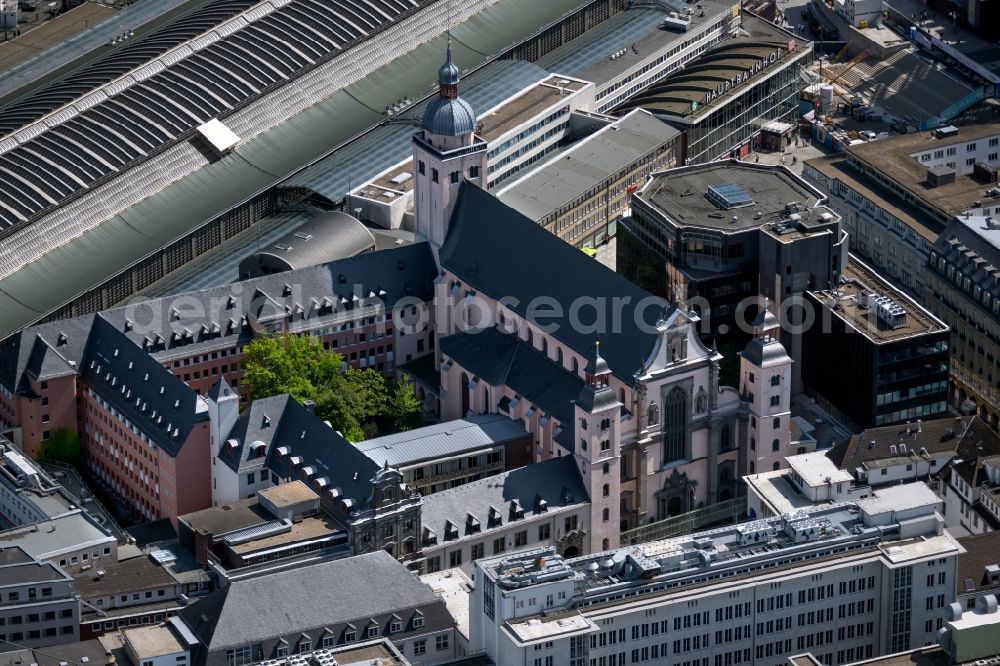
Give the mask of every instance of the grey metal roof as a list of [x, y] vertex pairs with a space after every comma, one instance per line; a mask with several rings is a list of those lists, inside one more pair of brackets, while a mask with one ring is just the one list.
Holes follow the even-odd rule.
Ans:
[[[379, 126], [360, 139], [284, 181], [280, 187], [284, 189], [304, 188], [319, 194], [332, 201], [344, 196], [352, 185], [362, 183], [401, 161], [412, 154], [412, 139], [418, 117], [422, 118], [428, 102], [416, 106], [401, 115], [413, 119], [413, 124], [395, 124]], [[475, 109], [492, 108], [516, 92], [545, 78], [549, 73], [534, 64], [519, 60], [496, 60], [462, 80], [462, 98]]]
[[499, 191], [498, 196], [502, 202], [534, 220], [539, 220], [578, 198], [606, 179], [677, 136], [680, 132], [643, 110], [637, 110], [606, 126], [563, 153], [556, 159], [528, 172]]
[[765, 340], [759, 337], [754, 337], [747, 345], [740, 355], [754, 365], [761, 368], [777, 365], [792, 361], [784, 347], [780, 342], [774, 339], [769, 339]]
[[[395, 613], [408, 623], [413, 610], [419, 609], [425, 613], [444, 610], [444, 604], [427, 585], [421, 582], [401, 563], [383, 550], [367, 554], [290, 569], [256, 577], [235, 580], [180, 612], [180, 616], [210, 652], [325, 627], [335, 630], [347, 623], [361, 623], [357, 628], [359, 635], [371, 619]], [[423, 631], [432, 630], [433, 624], [428, 621]]]
[[[561, 306], [561, 316], [547, 317], [538, 323], [553, 326], [553, 344], [564, 344], [585, 359], [597, 338], [601, 343], [601, 353], [614, 375], [627, 384], [634, 382], [633, 374], [651, 353], [658, 337], [656, 322], [672, 307], [664, 300], [650, 294], [563, 241], [523, 215], [477, 187], [463, 184], [458, 195], [448, 235], [440, 251], [440, 263], [464, 282], [464, 288], [480, 291], [496, 299], [506, 298], [517, 316], [527, 318], [530, 306], [541, 296], [553, 299]], [[573, 303], [585, 297], [603, 311], [605, 321], [621, 322], [619, 329], [596, 335], [591, 328], [575, 325], [569, 318]], [[620, 312], [611, 310], [617, 302], [624, 306]], [[578, 386], [571, 395], [576, 398]]]
[[0, 230], [22, 226], [82, 191], [125, 170], [172, 143], [186, 139], [199, 124], [230, 113], [378, 31], [418, 6], [417, 0], [353, 0], [341, 3], [330, 0], [292, 0], [279, 6], [266, 2], [225, 22], [199, 39], [188, 41], [149, 62], [142, 73], [116, 79], [90, 94], [88, 102], [59, 107], [60, 119], [43, 119], [0, 141], [0, 213]]
[[348, 214], [338, 211], [331, 211], [319, 215], [288, 231], [284, 236], [264, 245], [256, 252], [248, 256], [241, 265], [240, 272], [242, 277], [256, 265], [277, 269], [290, 270], [323, 264], [343, 258], [348, 258], [373, 249], [375, 245], [375, 237], [360, 221]]
[[476, 115], [470, 104], [461, 98], [453, 99], [438, 98], [434, 100], [427, 106], [422, 123], [424, 129], [435, 134], [447, 136], [457, 136], [469, 134], [475, 131], [476, 121]]
[[[455, 525], [460, 538], [502, 527], [509, 527], [510, 522], [517, 522], [513, 518], [512, 504], [516, 502], [527, 516], [559, 508], [589, 503], [589, 497], [578, 467], [572, 455], [550, 459], [424, 496], [420, 523], [436, 536], [438, 544], [446, 542], [447, 524]], [[489, 518], [494, 511], [503, 522], [498, 525]], [[546, 508], [542, 508], [539, 500], [545, 501]]]
[[3, 107], [0, 116], [0, 135], [13, 131], [76, 99], [97, 87], [138, 67], [166, 51], [210, 29], [255, 4], [259, 0], [210, 0], [172, 20], [168, 24], [145, 35], [135, 36], [113, 48], [107, 46], [108, 42], [131, 30], [141, 30], [143, 25], [179, 8], [192, 0], [159, 0], [152, 3], [134, 3], [116, 12], [112, 16], [96, 25], [92, 24], [83, 32], [51, 45], [30, 59], [14, 66], [0, 76], [0, 95], [18, 91], [17, 87], [29, 84], [97, 48], [105, 50], [103, 56], [74, 69], [54, 82], [40, 86]]
[[[275, 184], [275, 174], [291, 174], [333, 148], [385, 120], [379, 111], [405, 94], [416, 99], [427, 93], [431, 75], [439, 66], [446, 39], [442, 34], [410, 51], [344, 89], [320, 67], [307, 75], [311, 87], [274, 93], [233, 115], [258, 134], [221, 159], [211, 163], [187, 143], [178, 144], [147, 161], [140, 170], [142, 185], [134, 178], [113, 180], [36, 222], [17, 244], [14, 237], [3, 240], [0, 261], [0, 338], [6, 337], [187, 234], [207, 220]], [[450, 30], [459, 60], [471, 66], [486, 59], [482, 53], [498, 53], [520, 38], [577, 7], [580, 0], [503, 0]], [[401, 136], [402, 151], [369, 175], [385, 169], [409, 153], [410, 127], [393, 125], [405, 131]], [[65, 266], [74, 266], [74, 281], [65, 280]], [[320, 92], [326, 97], [303, 104], [299, 98], [314, 96]], [[275, 124], [261, 132], [262, 113]], [[358, 161], [355, 172], [360, 177], [364, 159]], [[470, 92], [467, 99], [479, 105]]]
[[394, 467], [405, 466], [431, 459], [451, 456], [507, 442], [527, 436], [522, 424], [499, 414], [484, 414], [446, 422], [359, 442], [356, 447], [380, 466], [387, 464]]

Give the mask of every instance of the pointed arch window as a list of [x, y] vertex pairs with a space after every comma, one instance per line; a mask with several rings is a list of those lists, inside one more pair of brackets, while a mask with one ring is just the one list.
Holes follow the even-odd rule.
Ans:
[[668, 463], [685, 458], [688, 423], [688, 399], [684, 390], [678, 387], [673, 387], [665, 397], [662, 410], [663, 452], [664, 463]]

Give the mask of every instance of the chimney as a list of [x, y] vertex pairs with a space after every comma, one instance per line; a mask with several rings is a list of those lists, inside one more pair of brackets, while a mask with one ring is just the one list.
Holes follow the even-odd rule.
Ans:
[[312, 413], [314, 412], [314, 401], [312, 400], [305, 400], [302, 404], [305, 409], [309, 412]]

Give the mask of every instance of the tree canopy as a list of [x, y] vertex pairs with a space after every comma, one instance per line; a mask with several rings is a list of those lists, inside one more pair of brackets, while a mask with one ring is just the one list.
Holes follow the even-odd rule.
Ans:
[[418, 399], [414, 396], [412, 383], [406, 381], [394, 386], [373, 369], [344, 368], [344, 357], [335, 351], [325, 350], [316, 338], [304, 336], [272, 336], [256, 338], [244, 348], [244, 382], [250, 387], [251, 397], [256, 399], [287, 393], [299, 402], [314, 400], [316, 415], [326, 420], [348, 440], [357, 441], [376, 435], [380, 429], [406, 430], [422, 422], [422, 408]]

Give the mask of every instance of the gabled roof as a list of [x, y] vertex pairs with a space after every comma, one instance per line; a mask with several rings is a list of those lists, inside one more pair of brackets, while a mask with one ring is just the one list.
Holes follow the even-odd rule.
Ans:
[[401, 563], [383, 550], [371, 553], [284, 570], [275, 573], [235, 580], [181, 611], [179, 615], [210, 652], [284, 636], [297, 636], [300, 632], [352, 622], [357, 626], [366, 626], [370, 618], [396, 613], [407, 618], [415, 609], [444, 606], [429, 586], [422, 583]]
[[[967, 436], [976, 433], [988, 437], [979, 426], [972, 427], [974, 422], [979, 421], [976, 417], [930, 419], [919, 423], [893, 425], [866, 429], [831, 449], [827, 454], [836, 465], [842, 469], [852, 470], [867, 463], [907, 455], [905, 451], [899, 454], [898, 445], [902, 442], [908, 450], [918, 455], [923, 447], [930, 455], [956, 451]], [[896, 452], [890, 451], [892, 446], [898, 447]]]
[[135, 424], [155, 443], [172, 456], [176, 456], [196, 424], [208, 420], [207, 406], [203, 399], [182, 381], [171, 373], [102, 317], [95, 316], [86, 349], [83, 356], [81, 372], [84, 383], [118, 411]]
[[476, 333], [460, 333], [442, 338], [439, 342], [440, 351], [468, 371], [470, 378], [476, 377], [494, 386], [506, 386], [519, 395], [524, 397], [565, 426], [571, 428], [573, 423], [573, 405], [584, 383], [583, 379], [566, 370], [527, 343], [520, 340], [517, 335], [502, 333], [493, 327]]
[[[652, 352], [657, 336], [655, 323], [670, 305], [664, 300], [652, 295], [573, 247], [475, 185], [463, 182], [456, 201], [447, 238], [440, 251], [440, 263], [469, 287], [498, 300], [504, 297], [518, 316], [526, 318], [529, 306], [540, 297], [552, 298], [562, 307], [562, 317], [545, 318], [540, 324], [558, 324], [552, 336], [585, 358], [597, 337], [601, 339], [601, 352], [614, 374], [623, 382], [632, 384], [634, 373]], [[597, 334], [570, 324], [570, 306], [582, 299], [598, 304], [606, 316], [610, 334]], [[610, 329], [618, 319], [613, 317], [618, 302], [623, 302], [620, 331]], [[583, 307], [580, 316], [587, 321], [593, 316], [593, 307]]]
[[[526, 516], [545, 513], [538, 501], [543, 500], [548, 510], [590, 502], [588, 493], [579, 470], [572, 456], [563, 456], [531, 464], [525, 467], [481, 479], [453, 488], [424, 496], [420, 523], [436, 535], [438, 544], [446, 542], [446, 524], [450, 522], [458, 531], [458, 538], [488, 531], [494, 527], [489, 518], [494, 508], [503, 522], [495, 527], [507, 526], [510, 522], [511, 503], [516, 501]], [[469, 516], [477, 521], [478, 531], [469, 531]]]
[[[343, 318], [344, 307], [354, 307], [354, 296], [379, 304], [388, 311], [402, 298], [409, 296], [426, 301], [434, 295], [432, 283], [438, 272], [432, 254], [426, 242], [364, 254], [322, 265], [267, 276], [207, 289], [105, 310], [99, 316], [134, 345], [161, 361], [177, 356], [194, 354], [200, 349], [238, 346], [253, 337], [250, 327], [243, 322], [247, 313], [259, 318], [293, 312], [300, 306], [304, 314], [291, 317], [290, 330], [302, 327], [302, 318], [334, 321]], [[25, 390], [22, 384], [26, 370], [36, 367], [47, 372], [60, 372], [59, 357], [81, 366], [84, 352], [90, 338], [95, 315], [89, 314], [28, 327], [10, 339], [0, 352], [0, 383], [14, 391]], [[35, 351], [38, 338], [58, 354], [49, 358], [47, 350]], [[163, 341], [159, 346], [147, 346], [150, 341]], [[319, 310], [320, 302], [333, 306]]]
[[[993, 580], [993, 576], [985, 568], [989, 566], [1000, 567], [1000, 532], [992, 531], [984, 534], [969, 536], [957, 539], [966, 552], [958, 556], [957, 587], [957, 595], [963, 595], [984, 592], [988, 590], [1000, 590], [1000, 578]], [[996, 574], [1000, 577], [1000, 569]]]
[[[339, 489], [343, 498], [353, 498], [357, 507], [366, 502], [371, 494], [371, 480], [380, 469], [378, 465], [309, 410], [284, 394], [254, 401], [241, 415], [220, 448], [219, 461], [238, 472], [251, 467], [248, 463], [256, 460], [253, 449], [256, 442], [264, 444], [264, 454], [258, 457], [263, 465], [252, 465], [253, 469], [265, 465], [280, 476], [302, 481], [321, 494], [324, 489]], [[323, 488], [317, 489], [313, 482], [324, 477], [327, 481]], [[312, 468], [313, 474], [307, 478], [302, 473], [307, 468]], [[236, 447], [229, 445], [231, 440], [236, 442]]]

